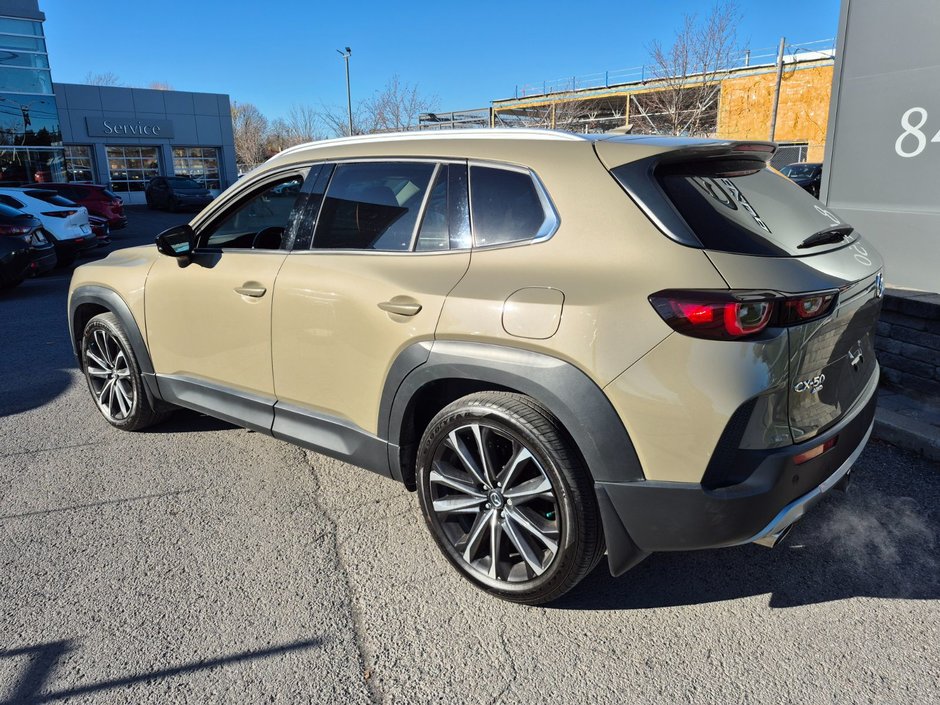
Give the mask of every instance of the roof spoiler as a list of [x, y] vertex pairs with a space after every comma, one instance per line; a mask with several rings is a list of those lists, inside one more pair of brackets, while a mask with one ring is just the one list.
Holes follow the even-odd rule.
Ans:
[[697, 144], [689, 144], [661, 153], [658, 160], [660, 164], [673, 164], [678, 162], [701, 161], [709, 161], [715, 159], [738, 159], [750, 161], [759, 161], [765, 164], [769, 163], [777, 150], [777, 146], [774, 142], [758, 141], [710, 141]]

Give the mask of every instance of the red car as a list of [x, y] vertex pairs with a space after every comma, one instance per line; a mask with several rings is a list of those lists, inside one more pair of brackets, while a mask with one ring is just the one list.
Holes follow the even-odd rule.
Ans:
[[30, 188], [51, 190], [72, 201], [87, 208], [89, 215], [106, 219], [110, 229], [114, 230], [124, 228], [128, 221], [123, 209], [123, 200], [104, 186], [84, 183], [72, 183], [53, 182], [30, 184]]

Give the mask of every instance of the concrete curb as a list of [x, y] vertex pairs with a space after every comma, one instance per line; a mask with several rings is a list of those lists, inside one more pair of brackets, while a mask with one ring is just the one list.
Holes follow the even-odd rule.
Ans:
[[879, 406], [876, 410], [873, 436], [904, 449], [915, 452], [930, 460], [940, 462], [940, 432], [935, 426], [884, 408]]

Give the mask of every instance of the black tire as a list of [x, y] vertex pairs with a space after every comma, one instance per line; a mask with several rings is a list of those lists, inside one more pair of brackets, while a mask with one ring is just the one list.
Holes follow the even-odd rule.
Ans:
[[[564, 428], [545, 408], [527, 396], [504, 392], [482, 392], [463, 397], [441, 410], [427, 426], [418, 449], [416, 475], [420, 503], [427, 525], [445, 557], [476, 586], [504, 600], [532, 605], [554, 601], [573, 587], [595, 567], [605, 550], [601, 524], [591, 479]], [[491, 486], [473, 479], [484, 475], [498, 479], [496, 470], [485, 471], [487, 465], [498, 468], [506, 486]], [[483, 468], [477, 475], [456, 448], [461, 444]], [[524, 497], [523, 488], [544, 488], [546, 479], [552, 487]], [[452, 510], [462, 501], [474, 502], [474, 509]], [[485, 555], [484, 541], [490, 553], [496, 544], [497, 561]], [[539, 536], [554, 538], [555, 550]], [[511, 466], [523, 468], [514, 473], [506, 471]], [[477, 540], [482, 531], [495, 531]], [[514, 464], [513, 458], [528, 458]]]
[[[169, 412], [163, 407], [157, 407], [146, 391], [137, 360], [132, 347], [118, 318], [113, 313], [103, 313], [92, 318], [86, 325], [82, 335], [81, 346], [82, 367], [90, 393], [103, 417], [113, 426], [122, 430], [135, 431], [149, 427], [165, 419]], [[129, 409], [123, 413], [125, 404]]]

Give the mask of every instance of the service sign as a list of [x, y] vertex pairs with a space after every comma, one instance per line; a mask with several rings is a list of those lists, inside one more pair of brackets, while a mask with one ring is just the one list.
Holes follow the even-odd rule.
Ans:
[[168, 139], [174, 137], [173, 124], [171, 120], [124, 118], [111, 118], [85, 117], [87, 133], [91, 137], [120, 137]]

